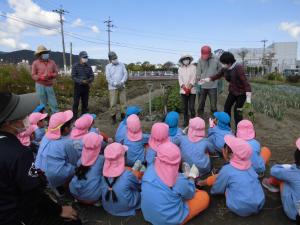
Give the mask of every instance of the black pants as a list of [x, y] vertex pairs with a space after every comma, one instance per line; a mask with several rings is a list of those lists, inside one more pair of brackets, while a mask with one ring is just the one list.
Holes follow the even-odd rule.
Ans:
[[83, 84], [79, 84], [75, 83], [74, 86], [74, 98], [73, 109], [74, 117], [77, 117], [79, 104], [80, 98], [81, 100], [81, 104], [82, 108], [81, 109], [81, 113], [84, 114], [88, 112], [88, 108], [89, 90], [89, 85]]
[[243, 115], [241, 110], [237, 110], [240, 108], [242, 108], [246, 100], [246, 96], [245, 94], [237, 96], [232, 95], [234, 94], [229, 93], [226, 100], [224, 107], [224, 111], [230, 115], [231, 117], [231, 109], [234, 104], [235, 104], [234, 109], [234, 115], [235, 125], [237, 126], [238, 123], [243, 119]]
[[189, 117], [189, 111], [190, 109], [191, 118], [194, 118], [195, 116], [195, 99], [196, 95], [195, 94], [191, 94], [187, 96], [188, 95], [182, 94], [181, 95], [183, 105], [184, 117], [184, 126], [186, 126], [188, 125]]
[[204, 115], [205, 102], [206, 102], [207, 95], [209, 96], [210, 104], [211, 113], [213, 113], [217, 111], [217, 88], [207, 89], [202, 88], [198, 99], [199, 99], [198, 111], [198, 115], [201, 117], [205, 116]]

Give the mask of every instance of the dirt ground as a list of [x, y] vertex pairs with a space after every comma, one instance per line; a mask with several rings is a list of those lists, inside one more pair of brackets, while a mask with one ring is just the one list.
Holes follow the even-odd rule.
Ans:
[[[300, 111], [295, 111], [289, 110], [282, 121], [276, 121], [261, 114], [255, 112], [255, 124], [257, 135], [257, 139], [265, 146], [269, 147], [272, 152], [272, 156], [270, 166], [276, 163], [292, 163], [293, 159], [293, 152], [295, 149], [295, 139], [300, 136]], [[288, 225], [295, 223], [286, 217], [283, 211], [279, 194], [275, 194], [265, 191], [266, 197], [266, 202], [262, 211], [257, 215], [251, 216], [247, 218], [241, 218], [233, 214], [226, 207], [224, 196], [212, 196], [209, 208], [187, 224], [199, 224], [212, 225], [216, 224], [229, 225]], [[135, 217], [128, 217], [124, 218], [111, 216], [104, 211], [102, 207], [98, 208], [89, 206], [84, 206], [76, 203], [75, 206], [78, 210], [85, 225], [100, 224], [106, 225], [125, 224], [137, 224], [141, 225], [149, 223], [144, 221], [140, 210]], [[111, 124], [109, 112], [99, 114], [96, 124], [101, 130], [112, 136], [113, 136], [117, 126], [112, 126]], [[128, 101], [128, 105], [133, 104], [144, 107], [148, 99], [148, 95], [140, 95]], [[153, 123], [144, 118], [143, 121], [144, 132], [149, 132]], [[220, 95], [218, 109], [222, 110], [226, 93]], [[161, 95], [161, 90], [155, 90], [153, 94], [155, 96]], [[158, 113], [157, 119], [162, 118], [162, 114]], [[208, 106], [205, 111], [209, 111]]]

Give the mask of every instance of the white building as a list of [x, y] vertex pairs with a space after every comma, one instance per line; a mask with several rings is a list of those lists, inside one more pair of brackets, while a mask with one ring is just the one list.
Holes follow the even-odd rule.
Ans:
[[[265, 52], [265, 56], [268, 57], [268, 55], [274, 53], [274, 56], [272, 60], [272, 70], [275, 70], [276, 66], [281, 73], [284, 69], [293, 69], [296, 67], [298, 42], [274, 42], [274, 43], [267, 47], [266, 46]], [[247, 53], [244, 59], [245, 64], [249, 66], [262, 66], [262, 62], [264, 50], [263, 48], [240, 48], [238, 49], [229, 49], [229, 51], [233, 53], [235, 57], [238, 62], [242, 62], [242, 58], [239, 53], [244, 50], [247, 52]]]

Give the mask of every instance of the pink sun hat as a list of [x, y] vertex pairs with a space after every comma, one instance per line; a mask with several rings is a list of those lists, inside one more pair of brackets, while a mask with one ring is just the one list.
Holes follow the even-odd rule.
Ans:
[[157, 151], [158, 147], [158, 146], [162, 144], [170, 141], [169, 136], [169, 127], [167, 124], [163, 123], [159, 122], [161, 123], [156, 123], [152, 126], [151, 133], [148, 143], [151, 148], [155, 151]]
[[46, 118], [48, 115], [49, 114], [45, 113], [33, 112], [35, 113], [31, 113], [29, 116], [29, 121], [31, 125], [35, 125], [36, 126], [38, 122]]
[[92, 115], [88, 114], [84, 114], [84, 115], [80, 117], [80, 118], [75, 121], [74, 127], [71, 132], [70, 137], [72, 139], [76, 139], [74, 140], [80, 139], [86, 134], [88, 133], [89, 129], [90, 128], [92, 124], [94, 119]]
[[237, 126], [237, 131], [236, 136], [244, 140], [250, 140], [255, 138], [255, 130], [252, 122], [248, 120], [243, 120], [239, 122]]
[[205, 121], [199, 117], [194, 117], [196, 118], [190, 119], [189, 124], [188, 133], [188, 137], [191, 142], [197, 142], [204, 138], [205, 136]]
[[110, 144], [105, 148], [104, 153], [105, 160], [103, 170], [103, 175], [106, 177], [117, 177], [121, 175], [125, 169], [125, 154], [128, 149], [128, 147], [119, 143], [114, 143]]
[[56, 140], [60, 138], [61, 136], [60, 128], [67, 122], [71, 120], [73, 116], [73, 112], [70, 110], [66, 110], [68, 111], [60, 112], [56, 113], [52, 115], [49, 121], [49, 124], [48, 129], [46, 133], [46, 137], [51, 140]]
[[82, 151], [81, 162], [83, 166], [90, 166], [94, 164], [98, 158], [99, 154], [100, 154], [101, 146], [103, 141], [103, 137], [95, 133], [92, 132], [87, 134], [83, 137], [83, 147]]
[[33, 134], [35, 130], [35, 126], [31, 125], [25, 130], [25, 131], [20, 133], [20, 134], [17, 135], [17, 137], [22, 144], [22, 145], [26, 146], [30, 146], [31, 142], [31, 138], [30, 138], [32, 134]]
[[251, 167], [252, 164], [251, 161], [252, 150], [250, 144], [249, 144], [244, 140], [240, 138], [238, 138], [232, 135], [226, 135], [224, 138], [225, 142], [231, 149], [233, 153], [232, 157], [230, 160], [230, 164], [234, 167], [240, 170], [246, 170]]
[[296, 147], [297, 145], [298, 150], [300, 150], [300, 138], [298, 138], [296, 142]]
[[181, 156], [179, 148], [174, 144], [172, 142], [168, 142], [163, 144], [158, 147], [157, 156], [155, 160], [154, 165], [156, 172], [159, 177], [167, 186], [172, 187], [176, 182], [179, 172], [178, 173], [180, 163], [181, 161]]
[[137, 141], [141, 140], [143, 135], [142, 131], [141, 124], [139, 117], [137, 115], [133, 114], [128, 117], [126, 123], [127, 121], [127, 136], [130, 141]]

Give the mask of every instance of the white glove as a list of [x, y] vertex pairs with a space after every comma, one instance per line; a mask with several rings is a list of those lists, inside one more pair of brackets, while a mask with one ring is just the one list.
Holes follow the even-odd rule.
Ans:
[[195, 179], [195, 178], [199, 177], [199, 171], [197, 167], [196, 167], [194, 163], [193, 166], [191, 168], [189, 175], [189, 177], [191, 177]]
[[246, 92], [246, 103], [250, 103], [251, 105], [251, 94], [253, 93], [249, 92]]
[[216, 127], [215, 126], [215, 124], [212, 118], [209, 118], [209, 124], [210, 128]]
[[185, 176], [188, 177], [189, 177], [190, 171], [191, 169], [188, 163], [184, 162], [182, 164], [182, 170]]
[[132, 170], [139, 171], [140, 170], [142, 166], [142, 162], [139, 160], [138, 160], [134, 163], [134, 167], [133, 165]]
[[115, 80], [112, 84], [112, 86], [117, 87], [118, 85], [118, 84]]
[[201, 79], [198, 83], [200, 85], [202, 85], [203, 84], [211, 81], [211, 78], [203, 78], [205, 79]]

